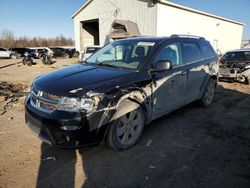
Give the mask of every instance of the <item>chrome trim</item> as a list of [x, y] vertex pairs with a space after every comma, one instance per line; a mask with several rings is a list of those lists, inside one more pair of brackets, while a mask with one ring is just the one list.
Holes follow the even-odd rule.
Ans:
[[[59, 102], [61, 97], [54, 95], [46, 93], [42, 92], [44, 91], [36, 90], [33, 86], [30, 97], [31, 105], [36, 108], [44, 112], [49, 113], [53, 112], [54, 111], [58, 108]], [[48, 106], [46, 109], [46, 105]]]

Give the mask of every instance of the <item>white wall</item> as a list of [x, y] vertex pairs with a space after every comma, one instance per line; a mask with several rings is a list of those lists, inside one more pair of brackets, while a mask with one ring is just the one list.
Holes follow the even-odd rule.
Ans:
[[204, 15], [199, 14], [178, 8], [162, 4], [157, 4], [157, 36], [168, 36], [174, 34], [185, 34], [201, 36], [205, 37], [214, 46], [215, 50], [219, 49], [223, 53], [228, 50], [240, 48], [242, 37], [243, 30], [243, 26], [241, 25], [215, 18]]
[[87, 43], [84, 40], [84, 34], [81, 30], [81, 26], [80, 22], [83, 21], [95, 19], [99, 18], [100, 45], [103, 45], [108, 38], [107, 36], [110, 31], [112, 22], [116, 19], [129, 20], [134, 22], [138, 25], [141, 35], [149, 35], [153, 36], [156, 35], [156, 6], [150, 7], [148, 3], [152, 0], [111, 0], [113, 4], [106, 0], [93, 0], [90, 4], [85, 7], [80, 13], [75, 16], [74, 21], [75, 36], [76, 46], [77, 50], [82, 50], [82, 47]]

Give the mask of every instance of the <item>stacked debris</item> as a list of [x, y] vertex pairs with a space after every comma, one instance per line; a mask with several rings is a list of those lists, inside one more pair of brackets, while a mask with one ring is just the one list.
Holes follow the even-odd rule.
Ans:
[[0, 115], [3, 115], [6, 111], [8, 109], [16, 106], [20, 103], [20, 99], [24, 99], [27, 94], [28, 94], [29, 88], [27, 85], [21, 84], [14, 84], [8, 83], [4, 81], [1, 81], [0, 84]]

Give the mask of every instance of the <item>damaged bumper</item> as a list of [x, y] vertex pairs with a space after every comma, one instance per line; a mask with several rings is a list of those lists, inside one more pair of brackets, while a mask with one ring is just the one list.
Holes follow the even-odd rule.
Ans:
[[100, 143], [103, 141], [105, 133], [107, 129], [110, 118], [114, 112], [112, 110], [108, 111], [102, 111], [94, 112], [90, 114], [82, 113], [76, 113], [59, 111], [55, 111], [49, 114], [41, 111], [35, 108], [31, 104], [29, 96], [25, 103], [25, 121], [27, 125], [32, 131], [36, 135], [42, 140], [48, 144], [57, 146], [65, 148], [78, 147], [90, 144]]
[[245, 82], [248, 77], [250, 77], [250, 69], [244, 71], [240, 71], [239, 69], [228, 68], [220, 67], [219, 75], [219, 79], [231, 79], [242, 82]]

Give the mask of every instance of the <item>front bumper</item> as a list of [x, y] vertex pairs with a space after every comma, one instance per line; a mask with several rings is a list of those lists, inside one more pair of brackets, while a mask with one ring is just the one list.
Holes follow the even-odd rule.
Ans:
[[59, 111], [55, 111], [49, 114], [41, 111], [32, 106], [30, 102], [30, 98], [28, 97], [25, 103], [25, 121], [27, 125], [32, 131], [36, 135], [42, 140], [50, 145], [54, 145], [60, 147], [66, 148], [79, 147], [85, 145], [93, 144], [102, 142], [106, 131], [111, 117], [113, 112], [105, 113], [105, 111], [95, 112], [91, 114], [77, 113], [72, 113]]
[[225, 67], [220, 67], [219, 70], [219, 78], [236, 78], [237, 76], [237, 72], [233, 69]]

